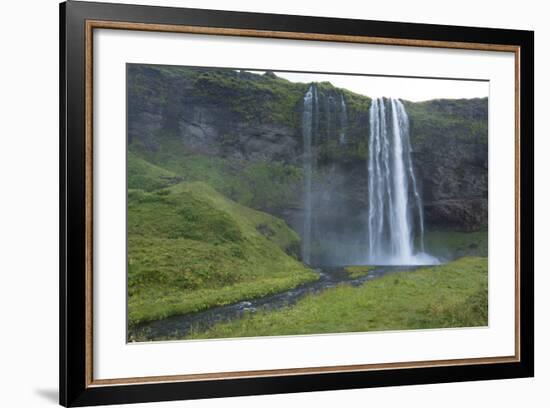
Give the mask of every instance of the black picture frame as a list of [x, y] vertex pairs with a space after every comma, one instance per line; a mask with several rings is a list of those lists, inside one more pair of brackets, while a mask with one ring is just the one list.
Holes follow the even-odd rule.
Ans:
[[[285, 393], [433, 383], [528, 377], [534, 376], [534, 33], [529, 31], [373, 21], [160, 7], [68, 1], [60, 5], [60, 280], [60, 403], [65, 406], [78, 406]], [[86, 278], [87, 224], [86, 156], [88, 152], [86, 142], [87, 121], [86, 110], [86, 39], [87, 21], [100, 21], [205, 27], [276, 32], [309, 33], [331, 36], [365, 36], [376, 38], [484, 44], [517, 47], [520, 67], [517, 83], [519, 100], [517, 110], [519, 120], [517, 125], [522, 141], [517, 150], [516, 165], [519, 176], [516, 193], [521, 204], [515, 245], [522, 248], [515, 265], [520, 271], [518, 281], [518, 350], [520, 358], [516, 361], [485, 364], [468, 363], [373, 370], [260, 376], [237, 378], [94, 385], [89, 378], [88, 334], [90, 329], [86, 314], [91, 301]]]

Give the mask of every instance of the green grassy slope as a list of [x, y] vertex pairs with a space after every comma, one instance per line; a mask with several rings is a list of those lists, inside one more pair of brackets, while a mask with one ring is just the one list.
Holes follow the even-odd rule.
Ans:
[[[203, 182], [182, 183], [151, 192], [140, 189], [129, 189], [128, 196], [128, 313], [130, 326], [143, 322], [233, 302], [246, 298], [261, 296], [286, 289], [307, 281], [316, 279], [317, 275], [305, 267], [293, 257], [299, 249], [299, 237], [283, 221], [267, 214], [244, 207], [226, 198]], [[145, 172], [146, 185], [155, 184], [165, 179], [167, 174], [150, 165]]]
[[294, 306], [273, 312], [261, 312], [232, 322], [220, 324], [205, 332], [193, 334], [190, 338], [211, 338], [286, 335], [347, 332], [433, 328], [486, 326], [488, 321], [487, 284], [487, 258], [470, 257], [460, 259], [445, 265], [408, 272], [392, 274], [370, 282], [360, 287], [341, 286], [303, 299]]
[[151, 191], [167, 187], [181, 181], [181, 178], [174, 173], [163, 168], [157, 166], [139, 157], [131, 151], [129, 150], [127, 160], [127, 175], [128, 189], [141, 189], [147, 191]]

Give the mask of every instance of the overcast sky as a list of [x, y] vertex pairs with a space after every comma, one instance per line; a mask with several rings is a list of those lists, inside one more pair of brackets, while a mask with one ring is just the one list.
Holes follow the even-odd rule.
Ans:
[[368, 76], [332, 74], [291, 73], [275, 71], [276, 75], [287, 79], [293, 82], [319, 82], [326, 81], [331, 82], [334, 86], [347, 89], [356, 93], [372, 97], [391, 97], [414, 101], [421, 101], [442, 98], [448, 98], [453, 99], [483, 97], [489, 96], [489, 82], [478, 81], [411, 78], [401, 78], [378, 76]]

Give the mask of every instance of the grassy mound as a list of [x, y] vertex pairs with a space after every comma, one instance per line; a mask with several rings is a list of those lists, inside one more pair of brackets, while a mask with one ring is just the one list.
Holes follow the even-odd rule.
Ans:
[[341, 286], [327, 290], [318, 295], [311, 295], [298, 302], [295, 306], [272, 312], [260, 312], [232, 322], [220, 324], [203, 333], [195, 333], [191, 338], [218, 338], [307, 334], [433, 328], [464, 327], [484, 326], [488, 324], [487, 279], [487, 258], [470, 257], [460, 259], [448, 264], [435, 267], [425, 268], [412, 272], [395, 273], [370, 282], [360, 287]]
[[177, 183], [182, 179], [174, 173], [144, 160], [131, 151], [129, 150], [127, 160], [127, 175], [128, 189], [141, 189], [147, 191], [151, 191], [161, 189]]
[[[317, 275], [302, 265], [295, 257], [299, 248], [299, 237], [283, 221], [267, 214], [244, 207], [226, 198], [202, 182], [182, 183], [152, 192], [129, 188], [128, 197], [128, 316], [130, 326], [143, 322], [230, 303], [246, 298], [257, 297], [291, 288], [303, 282], [316, 279]], [[151, 165], [144, 173], [147, 180], [155, 183], [168, 175]]]

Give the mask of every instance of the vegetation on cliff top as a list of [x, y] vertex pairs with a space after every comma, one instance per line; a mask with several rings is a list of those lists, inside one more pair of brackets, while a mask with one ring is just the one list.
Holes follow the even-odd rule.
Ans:
[[[296, 138], [300, 138], [303, 103], [303, 97], [312, 83], [291, 82], [269, 71], [264, 73], [232, 69], [216, 68], [184, 67], [156, 65], [130, 64], [128, 70], [128, 98], [130, 115], [140, 112], [155, 112], [163, 115], [163, 124], [177, 129], [177, 119], [180, 109], [191, 101], [196, 105], [224, 107], [235, 115], [235, 119], [242, 124], [275, 124], [288, 127]], [[336, 87], [329, 82], [317, 82], [318, 101], [322, 119], [319, 125], [318, 153], [320, 160], [326, 162], [332, 160], [347, 163], [366, 157], [368, 124], [368, 112], [371, 101], [369, 97]], [[342, 96], [345, 101], [348, 119], [347, 124], [343, 128], [339, 117]], [[338, 141], [341, 130], [347, 134], [348, 143], [342, 146]], [[332, 113], [325, 114], [328, 108]]]
[[295, 126], [299, 120], [299, 113], [296, 108], [298, 104], [302, 99], [309, 85], [304, 83], [295, 83], [279, 77], [269, 72], [263, 75], [242, 70], [215, 68], [187, 67], [139, 64], [129, 66], [129, 90], [133, 101], [141, 101], [140, 105], [146, 105], [145, 99], [160, 106], [172, 102], [174, 89], [178, 89], [178, 85], [185, 85], [189, 93], [187, 96], [193, 96], [218, 103], [223, 100], [239, 116], [242, 121], [275, 122], [291, 126]]
[[300, 119], [299, 113], [296, 108], [307, 90], [308, 84], [291, 82], [272, 74], [257, 75], [246, 71], [226, 70], [206, 70], [197, 76], [196, 83], [197, 88], [202, 94], [211, 98], [229, 98], [231, 109], [239, 114], [247, 121], [257, 121], [261, 123], [272, 122], [283, 124], [293, 127]]
[[[128, 90], [129, 112], [144, 111], [160, 112], [171, 104], [170, 109], [177, 109], [178, 95], [175, 91], [184, 89], [183, 94], [226, 106], [240, 117], [243, 122], [276, 123], [295, 128], [298, 136], [301, 124], [302, 101], [310, 83], [291, 82], [270, 71], [263, 74], [236, 69], [130, 64], [128, 68]], [[474, 140], [487, 143], [488, 98], [468, 99], [442, 99], [419, 102], [404, 101], [411, 123], [411, 137], [413, 143], [443, 136], [460, 140]], [[345, 156], [366, 153], [366, 145], [360, 144], [368, 133], [368, 112], [372, 98], [333, 86], [330, 82], [317, 82], [316, 87], [323, 100], [320, 104], [321, 111], [333, 102], [338, 109], [341, 94], [346, 102], [348, 121], [346, 132], [353, 136], [351, 146], [343, 146]], [[337, 131], [329, 135], [323, 135], [319, 153], [331, 155], [335, 149], [323, 144], [338, 140]], [[340, 129], [335, 116], [332, 125], [333, 130]], [[330, 126], [324, 126], [326, 132], [330, 132]]]
[[422, 102], [404, 102], [410, 121], [411, 142], [413, 145], [423, 143], [434, 143], [443, 137], [449, 140], [475, 142], [486, 145], [488, 138], [488, 98], [476, 98], [474, 99], [441, 99]]

